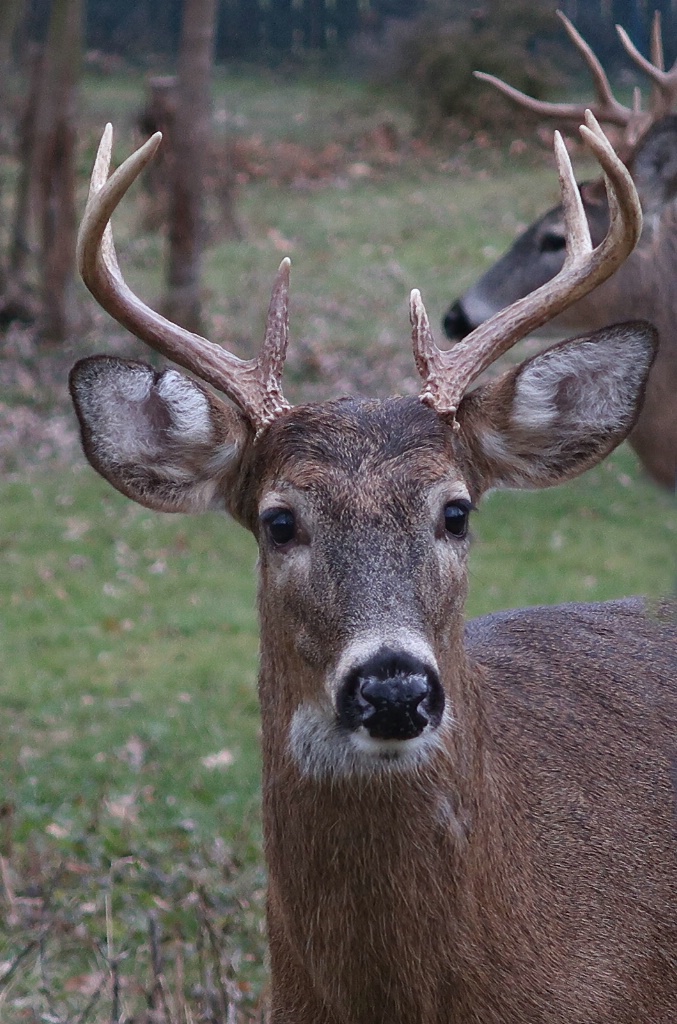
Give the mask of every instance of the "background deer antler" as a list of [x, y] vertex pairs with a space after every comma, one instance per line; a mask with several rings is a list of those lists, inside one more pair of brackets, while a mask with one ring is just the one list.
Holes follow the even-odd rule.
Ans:
[[450, 350], [442, 351], [435, 344], [420, 294], [416, 289], [411, 293], [410, 314], [413, 330], [412, 339], [416, 364], [425, 384], [420, 399], [441, 414], [454, 415], [468, 386], [494, 361], [528, 333], [542, 326], [612, 275], [634, 248], [641, 234], [642, 216], [640, 204], [632, 179], [590, 111], [585, 112], [586, 125], [579, 127], [582, 136], [604, 170], [610, 213], [610, 225], [606, 236], [599, 246], [592, 248], [588, 225], [569, 157], [559, 131], [555, 133], [555, 154], [558, 166], [567, 240], [567, 247], [564, 265], [556, 277], [486, 321]]
[[650, 78], [654, 85], [648, 112], [642, 110], [640, 89], [635, 89], [633, 107], [626, 107], [615, 98], [607, 76], [594, 52], [566, 16], [560, 10], [557, 14], [574, 45], [582, 56], [592, 76], [597, 100], [595, 104], [558, 103], [537, 100], [514, 88], [495, 76], [479, 71], [475, 72], [475, 76], [493, 86], [512, 102], [538, 115], [552, 119], [581, 122], [588, 108], [599, 122], [615, 125], [623, 129], [622, 149], [631, 148], [651, 124], [671, 110], [677, 96], [677, 61], [668, 72], [664, 71], [660, 13], [656, 12], [653, 22], [651, 46], [651, 59], [647, 60], [636, 48], [623, 28], [615, 26], [622, 44], [631, 60]]

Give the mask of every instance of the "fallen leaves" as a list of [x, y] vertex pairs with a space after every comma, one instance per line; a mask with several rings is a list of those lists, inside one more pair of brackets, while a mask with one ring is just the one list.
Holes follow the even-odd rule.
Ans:
[[231, 766], [235, 759], [234, 754], [229, 749], [224, 749], [220, 751], [201, 758], [201, 762], [204, 767], [210, 770], [222, 770]]

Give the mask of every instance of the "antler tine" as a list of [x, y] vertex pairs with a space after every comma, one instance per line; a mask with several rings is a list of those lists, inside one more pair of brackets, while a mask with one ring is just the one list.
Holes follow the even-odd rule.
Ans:
[[283, 260], [274, 283], [264, 343], [258, 359], [241, 360], [218, 345], [173, 323], [151, 309], [131, 291], [122, 277], [115, 252], [110, 217], [133, 182], [154, 156], [162, 137], [158, 132], [135, 152], [108, 178], [113, 135], [111, 125], [107, 125], [102, 137], [92, 173], [89, 196], [78, 235], [77, 252], [78, 267], [86, 285], [103, 308], [120, 323], [152, 348], [195, 374], [231, 399], [243, 412], [257, 431], [289, 407], [280, 389], [288, 334], [288, 293], [290, 260]]
[[623, 28], [617, 24], [616, 29], [623, 47], [630, 58], [650, 79], [654, 85], [654, 91], [652, 99], [652, 120], [670, 112], [677, 96], [677, 60], [669, 71], [663, 70], [663, 63], [662, 42], [660, 32], [660, 18], [654, 20], [654, 25], [652, 33], [652, 61], [642, 55]]
[[665, 69], [661, 22], [661, 12], [656, 10], [652, 21], [651, 44], [651, 49], [650, 53], [651, 61], [655, 67], [662, 71]]
[[566, 103], [556, 103], [537, 100], [514, 88], [495, 76], [482, 72], [474, 72], [475, 76], [498, 89], [508, 99], [538, 115], [563, 120], [574, 120], [579, 123], [585, 116], [585, 111], [590, 108], [597, 120], [623, 127], [627, 126], [633, 118], [634, 112], [616, 100], [607, 77], [598, 59], [590, 47], [566, 16], [558, 10], [557, 14], [574, 45], [582, 56], [591, 74], [598, 101], [598, 105]]
[[640, 204], [630, 175], [614, 151], [593, 115], [588, 110], [585, 125], [580, 128], [581, 135], [598, 160], [604, 171], [610, 210], [610, 226], [606, 237], [597, 248], [592, 249], [587, 222], [567, 151], [559, 133], [555, 133], [555, 147], [567, 233], [567, 250], [564, 264], [558, 275], [535, 291], [493, 316], [450, 350], [442, 352], [434, 343], [425, 311], [417, 291], [412, 292], [410, 310], [415, 361], [424, 382], [420, 399], [441, 414], [453, 416], [467, 388], [489, 365], [526, 335], [549, 321], [611, 276], [636, 245], [641, 231], [642, 217]]

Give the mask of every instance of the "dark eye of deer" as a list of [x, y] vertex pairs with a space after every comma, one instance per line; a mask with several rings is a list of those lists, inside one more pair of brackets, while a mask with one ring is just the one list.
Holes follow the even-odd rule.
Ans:
[[543, 236], [540, 243], [540, 248], [541, 252], [556, 252], [565, 249], [566, 245], [566, 239], [563, 235], [555, 233], [548, 233]]
[[446, 533], [456, 538], [461, 538], [465, 537], [467, 533], [469, 514], [471, 507], [469, 503], [462, 500], [450, 502], [445, 506], [444, 513], [444, 522]]
[[282, 509], [271, 509], [262, 515], [262, 520], [274, 545], [279, 546], [283, 546], [289, 543], [295, 538], [296, 532], [296, 527], [294, 515], [291, 511]]

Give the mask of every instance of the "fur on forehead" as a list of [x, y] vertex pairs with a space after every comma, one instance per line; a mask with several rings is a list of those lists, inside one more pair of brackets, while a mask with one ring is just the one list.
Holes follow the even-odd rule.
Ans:
[[256, 474], [262, 479], [283, 476], [293, 471], [295, 477], [303, 474], [303, 466], [307, 467], [312, 479], [323, 468], [351, 475], [364, 471], [372, 473], [383, 466], [395, 472], [398, 463], [416, 461], [417, 468], [424, 476], [427, 469], [434, 476], [438, 476], [442, 466], [454, 459], [454, 438], [452, 430], [439, 415], [412, 397], [381, 400], [340, 399], [320, 404], [297, 407], [271, 424], [261, 442], [256, 458]]

